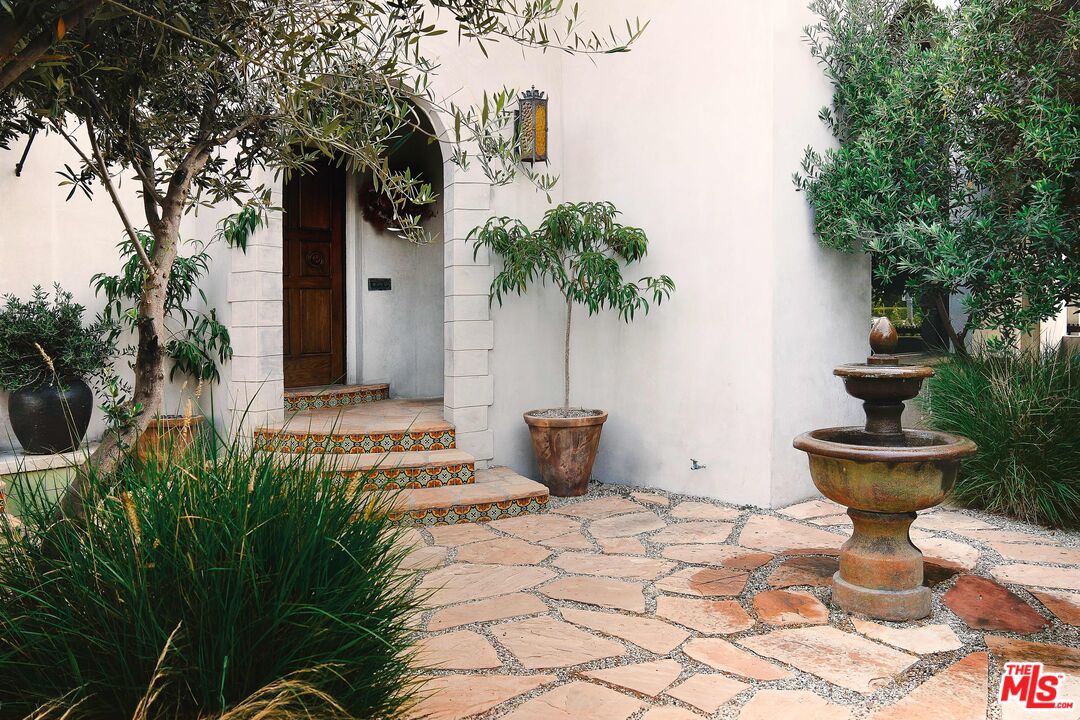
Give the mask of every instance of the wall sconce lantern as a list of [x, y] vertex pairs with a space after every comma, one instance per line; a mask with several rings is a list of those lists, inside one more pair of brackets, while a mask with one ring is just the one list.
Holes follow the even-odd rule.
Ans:
[[532, 163], [548, 161], [548, 116], [547, 112], [548, 100], [543, 91], [538, 91], [534, 87], [520, 94], [518, 101], [518, 108], [515, 114], [515, 133], [518, 144], [520, 161]]

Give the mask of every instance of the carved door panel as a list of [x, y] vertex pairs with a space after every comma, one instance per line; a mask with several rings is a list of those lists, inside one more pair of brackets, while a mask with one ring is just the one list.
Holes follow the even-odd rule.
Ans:
[[286, 388], [342, 383], [345, 375], [344, 226], [345, 175], [343, 170], [326, 161], [310, 174], [293, 176], [284, 187], [283, 272], [284, 376]]

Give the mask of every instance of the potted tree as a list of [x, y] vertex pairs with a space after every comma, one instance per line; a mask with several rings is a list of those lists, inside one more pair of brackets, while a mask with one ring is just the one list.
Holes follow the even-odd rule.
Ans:
[[562, 407], [532, 410], [523, 415], [528, 426], [541, 475], [552, 494], [562, 497], [584, 495], [598, 448], [602, 427], [609, 414], [602, 410], [571, 406], [570, 363], [571, 321], [575, 304], [584, 306], [590, 316], [606, 308], [617, 312], [628, 324], [638, 313], [647, 314], [651, 303], [659, 304], [675, 290], [673, 280], [665, 275], [628, 282], [622, 278], [622, 266], [642, 260], [647, 253], [648, 239], [642, 229], [620, 225], [615, 219], [619, 213], [611, 202], [563, 203], [547, 212], [537, 230], [531, 230], [520, 221], [504, 217], [494, 218], [468, 235], [475, 242], [474, 254], [485, 247], [502, 258], [504, 266], [494, 279], [490, 291], [491, 301], [501, 303], [508, 293], [523, 294], [531, 283], [551, 281], [565, 297], [564, 390]]
[[34, 286], [30, 299], [24, 302], [9, 294], [0, 313], [0, 388], [9, 391], [9, 416], [12, 429], [26, 453], [43, 454], [69, 452], [80, 446], [93, 412], [93, 394], [85, 380], [101, 376], [114, 350], [111, 329], [103, 321], [84, 327], [82, 321], [84, 307], [74, 302], [71, 294], [55, 285], [52, 299], [40, 286]]

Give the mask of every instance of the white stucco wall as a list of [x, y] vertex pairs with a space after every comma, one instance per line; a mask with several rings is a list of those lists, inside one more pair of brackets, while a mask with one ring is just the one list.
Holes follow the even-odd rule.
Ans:
[[[864, 358], [870, 288], [867, 260], [820, 249], [812, 235], [808, 208], [789, 180], [805, 146], [830, 142], [816, 114], [830, 90], [802, 40], [802, 28], [810, 19], [803, 0], [689, 0], [664, 4], [643, 0], [590, 0], [581, 4], [587, 21], [596, 26], [638, 15], [652, 24], [629, 54], [591, 58], [529, 52], [504, 42], [488, 46], [489, 57], [447, 35], [427, 43], [441, 64], [434, 88], [460, 106], [476, 102], [482, 89], [535, 86], [550, 93], [550, 162], [545, 169], [561, 178], [549, 201], [612, 200], [624, 213], [623, 222], [644, 227], [651, 240], [650, 257], [627, 276], [668, 273], [678, 285], [671, 301], [628, 326], [611, 314], [590, 318], [577, 311], [573, 334], [573, 402], [610, 411], [594, 475], [601, 481], [651, 486], [765, 506], [782, 504], [813, 493], [803, 457], [789, 446], [794, 435], [809, 428], [858, 421], [860, 411], [830, 372], [835, 365]], [[443, 367], [447, 418], [458, 424], [460, 443], [479, 457], [537, 476], [522, 411], [560, 403], [563, 309], [559, 295], [542, 286], [487, 311], [485, 294], [498, 262], [472, 258], [464, 235], [491, 215], [510, 215], [534, 225], [551, 203], [523, 179], [508, 187], [489, 188], [475, 164], [467, 170], [447, 168], [444, 207], [452, 233], [431, 248], [391, 247], [368, 237], [354, 211], [350, 224], [353, 341], [350, 353], [350, 381], [392, 380], [397, 395], [428, 395], [428, 381], [395, 380], [393, 367], [411, 363], [389, 342], [408, 333], [430, 335], [391, 318], [408, 313], [446, 321], [441, 345], [427, 350], [428, 340], [407, 351], [422, 378]], [[64, 147], [38, 139], [24, 178], [10, 177], [18, 152], [0, 153], [0, 290], [25, 293], [34, 282], [61, 281], [96, 311], [88, 283], [93, 272], [115, 270], [120, 227], [104, 195], [65, 204], [53, 172], [67, 156]], [[280, 223], [274, 220], [247, 257], [218, 247], [208, 293], [226, 321], [235, 320], [238, 357], [231, 367], [234, 407], [260, 392], [259, 409], [272, 412], [280, 392], [280, 284]], [[442, 283], [382, 309], [366, 288], [367, 277], [400, 277], [425, 275], [443, 250]], [[206, 213], [186, 221], [184, 234], [208, 237], [217, 218]], [[441, 292], [447, 295], [443, 308], [428, 307]], [[692, 472], [691, 457], [707, 467]]]
[[[105, 190], [99, 187], [91, 201], [79, 192], [66, 202], [70, 187], [59, 187], [60, 177], [57, 173], [65, 163], [78, 168], [78, 159], [73, 150], [58, 136], [37, 135], [20, 178], [13, 172], [25, 145], [25, 139], [7, 151], [0, 151], [0, 293], [11, 293], [25, 300], [35, 284], [50, 288], [56, 281], [88, 309], [84, 319], [89, 323], [104, 305], [104, 298], [95, 295], [90, 283], [94, 273], [118, 273], [121, 263], [116, 245], [124, 238], [122, 226]], [[230, 308], [226, 300], [227, 272], [234, 254], [240, 252], [215, 243], [210, 246], [212, 272], [200, 285], [223, 322], [230, 323]], [[222, 384], [206, 387], [199, 404], [206, 415], [213, 414], [226, 427], [231, 421], [227, 396], [230, 380], [230, 366], [222, 367]], [[219, 219], [231, 210], [215, 212], [204, 209], [186, 216], [182, 226], [182, 237], [210, 241]], [[195, 385], [178, 376], [168, 389], [164, 412], [181, 412]], [[118, 190], [134, 223], [140, 227], [141, 202], [136, 195], [134, 178], [125, 178]], [[8, 426], [5, 398], [0, 399], [0, 451], [18, 445]], [[96, 406], [87, 438], [97, 440], [104, 428], [102, 412]], [[125, 360], [119, 361], [118, 371], [128, 373]], [[191, 255], [195, 250], [187, 245], [181, 252]]]

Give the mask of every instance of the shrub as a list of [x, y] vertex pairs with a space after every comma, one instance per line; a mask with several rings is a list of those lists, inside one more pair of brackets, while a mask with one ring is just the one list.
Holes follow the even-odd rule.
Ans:
[[957, 357], [938, 367], [923, 400], [931, 428], [967, 436], [978, 444], [978, 452], [964, 462], [952, 497], [960, 504], [1003, 513], [1028, 521], [1058, 526], [1077, 526], [1080, 519], [1080, 357], [1057, 351], [991, 355], [984, 353], [969, 358]]
[[51, 504], [32, 490], [20, 499], [25, 535], [10, 532], [0, 546], [0, 717], [22, 717], [38, 709], [40, 718], [61, 718], [70, 708], [78, 718], [289, 718], [395, 718], [416, 688], [410, 648], [415, 607], [413, 575], [399, 568], [406, 548], [391, 522], [358, 493], [343, 492], [328, 473], [314, 473], [296, 463], [282, 467], [274, 458], [235, 443], [217, 455], [201, 444], [176, 462], [142, 464], [132, 458], [119, 467], [115, 488], [88, 499], [86, 527], [70, 522], [54, 523]]
[[72, 295], [55, 285], [53, 298], [39, 286], [34, 286], [30, 299], [25, 302], [9, 294], [4, 296], [5, 303], [0, 312], [0, 389], [12, 391], [22, 388], [53, 384], [72, 378], [88, 379], [100, 375], [109, 362], [114, 350], [110, 325], [100, 322], [84, 328], [82, 321], [85, 308], [73, 301]]

